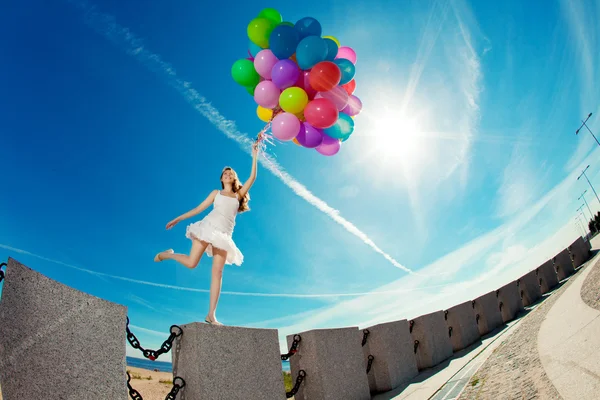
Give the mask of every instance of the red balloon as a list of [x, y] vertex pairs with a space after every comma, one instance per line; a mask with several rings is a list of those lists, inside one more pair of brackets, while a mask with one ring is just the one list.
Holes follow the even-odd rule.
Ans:
[[301, 71], [300, 75], [295, 85], [296, 86], [301, 88], [304, 89], [308, 96], [311, 101], [315, 96], [317, 92], [317, 91], [312, 88], [309, 82], [309, 76], [310, 72], [308, 71]]
[[324, 61], [315, 65], [310, 72], [309, 81], [312, 88], [317, 91], [326, 92], [332, 89], [338, 85], [341, 79], [341, 70], [335, 63], [328, 61]]
[[339, 113], [335, 105], [330, 100], [323, 98], [318, 98], [309, 102], [304, 109], [304, 116], [307, 122], [314, 127], [320, 129], [328, 128], [334, 125], [338, 119]]
[[341, 85], [342, 89], [343, 87], [349, 95], [352, 95], [356, 88], [356, 83], [354, 79], [344, 85]]

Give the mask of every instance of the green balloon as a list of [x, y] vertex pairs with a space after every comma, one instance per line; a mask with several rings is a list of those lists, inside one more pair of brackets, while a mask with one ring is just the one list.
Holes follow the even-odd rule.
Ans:
[[235, 82], [243, 86], [250, 87], [255, 87], [260, 81], [260, 77], [256, 70], [252, 61], [245, 59], [241, 59], [236, 61], [233, 65], [231, 69], [231, 74]]
[[272, 8], [265, 8], [259, 13], [258, 17], [260, 17], [268, 19], [272, 21], [276, 24], [280, 24], [283, 20], [281, 15], [276, 9]]
[[254, 96], [254, 93], [256, 86], [246, 86], [245, 88], [248, 93], [252, 96]]
[[269, 47], [269, 39], [270, 35], [273, 29], [278, 25], [269, 19], [261, 17], [252, 20], [248, 25], [247, 30], [247, 34], [250, 40], [255, 44], [264, 49]]
[[296, 26], [294, 24], [294, 23], [286, 21], [279, 24], [280, 25], [286, 25], [292, 27]]

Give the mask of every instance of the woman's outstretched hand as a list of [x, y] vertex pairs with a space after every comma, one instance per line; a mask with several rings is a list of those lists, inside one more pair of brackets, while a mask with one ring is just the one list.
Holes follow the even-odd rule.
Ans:
[[258, 153], [258, 142], [255, 142], [252, 146], [252, 155], [253, 157], [257, 157]]
[[176, 218], [171, 221], [167, 223], [166, 228], [168, 230], [175, 226], [178, 222], [180, 222], [179, 218]]

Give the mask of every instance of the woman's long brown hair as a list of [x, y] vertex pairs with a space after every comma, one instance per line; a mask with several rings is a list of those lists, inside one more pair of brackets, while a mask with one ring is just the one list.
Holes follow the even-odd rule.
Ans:
[[[230, 167], [225, 167], [222, 172], [220, 179], [221, 181], [222, 189], [224, 189], [224, 185], [222, 179], [224, 172], [231, 171], [233, 175], [233, 179], [232, 188], [233, 192], [236, 193], [243, 187], [242, 183], [240, 182], [236, 172]], [[250, 197], [249, 193], [246, 193], [244, 197], [240, 201], [239, 199], [239, 204], [238, 213], [246, 212], [250, 210], [248, 204]]]

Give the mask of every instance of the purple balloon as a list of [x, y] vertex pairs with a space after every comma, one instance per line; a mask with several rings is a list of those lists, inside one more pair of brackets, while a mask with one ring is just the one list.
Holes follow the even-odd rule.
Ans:
[[301, 126], [299, 119], [295, 115], [290, 113], [285, 112], [278, 115], [274, 118], [272, 122], [271, 129], [273, 136], [282, 141], [289, 141], [295, 138], [298, 134], [300, 130]]
[[318, 129], [306, 122], [304, 122], [301, 127], [296, 139], [303, 147], [310, 148], [315, 148], [323, 143], [323, 133]]
[[335, 86], [332, 90], [325, 92], [319, 92], [320, 97], [330, 100], [336, 107], [338, 111], [342, 111], [348, 104], [349, 100], [349, 96], [347, 92], [340, 86]]
[[328, 156], [332, 156], [338, 153], [341, 147], [340, 140], [332, 138], [325, 134], [323, 134], [323, 140], [322, 144], [316, 147], [316, 151], [323, 155]]
[[349, 97], [347, 106], [341, 111], [350, 116], [354, 116], [359, 114], [362, 109], [362, 103], [359, 98], [354, 95], [349, 96]]
[[254, 59], [254, 65], [256, 70], [260, 76], [266, 79], [271, 79], [271, 72], [274, 66], [278, 61], [277, 57], [274, 56], [271, 50], [267, 49], [259, 51]]
[[294, 86], [300, 75], [300, 71], [298, 67], [292, 60], [288, 59], [284, 59], [277, 62], [273, 67], [271, 73], [271, 78], [274, 84], [280, 89], [285, 89]]
[[257, 104], [265, 108], [272, 109], [276, 107], [279, 103], [279, 99], [281, 92], [272, 81], [268, 80], [264, 80], [258, 84], [255, 88], [254, 93], [254, 98]]

